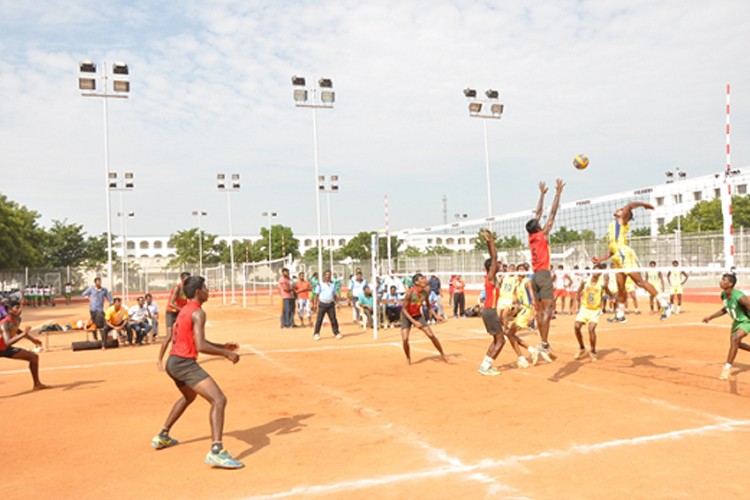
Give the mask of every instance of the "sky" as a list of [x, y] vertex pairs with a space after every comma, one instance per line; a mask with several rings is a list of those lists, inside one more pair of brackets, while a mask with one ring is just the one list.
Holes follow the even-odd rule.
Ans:
[[[335, 108], [316, 111], [320, 174], [340, 176], [340, 192], [331, 196], [333, 234], [385, 228], [384, 197], [388, 196], [390, 230], [442, 224], [445, 196], [449, 223], [457, 212], [476, 219], [488, 215], [483, 125], [487, 127], [493, 213], [500, 214], [534, 208], [540, 182], [566, 181], [563, 203], [664, 182], [666, 170], [680, 168], [693, 177], [726, 169], [725, 122], [726, 84], [732, 87], [732, 166], [750, 166], [750, 2], [739, 0], [451, 1], [447, 0], [319, 1], [177, 1], [0, 0], [0, 193], [40, 213], [44, 228], [56, 220], [81, 224], [89, 235], [106, 230], [103, 99], [80, 96], [77, 86], [79, 60], [125, 61], [130, 67], [131, 97], [107, 100], [110, 171], [135, 173], [135, 190], [112, 195], [113, 231], [117, 233], [120, 195], [126, 212], [136, 212], [128, 222], [128, 235], [166, 235], [198, 225], [193, 210], [208, 211], [201, 224], [210, 234], [229, 234], [228, 195], [216, 188], [216, 173], [241, 174], [241, 190], [231, 194], [232, 233], [251, 235], [267, 224], [262, 211], [278, 212], [272, 223], [290, 226], [296, 234], [316, 234], [313, 110], [294, 107], [291, 75], [299, 74], [312, 84], [320, 77], [332, 78], [336, 95]], [[506, 108], [500, 121], [471, 118], [463, 88], [497, 89]], [[588, 154], [591, 166], [580, 172], [571, 167], [574, 155]], [[321, 197], [322, 232], [328, 234], [326, 197]]]

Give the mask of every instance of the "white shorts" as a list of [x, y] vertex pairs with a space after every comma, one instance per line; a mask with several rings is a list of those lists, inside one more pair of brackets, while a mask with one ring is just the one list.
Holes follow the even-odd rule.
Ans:
[[302, 318], [305, 317], [310, 318], [311, 316], [310, 299], [303, 299], [299, 298], [296, 299], [297, 311], [298, 317]]
[[598, 320], [601, 315], [601, 309], [592, 310], [586, 308], [582, 308], [578, 314], [575, 319], [575, 321], [584, 324], [592, 323], [597, 324]]
[[500, 311], [509, 308], [513, 305], [513, 299], [511, 298], [506, 298], [502, 297], [498, 299], [497, 305], [497, 309]]

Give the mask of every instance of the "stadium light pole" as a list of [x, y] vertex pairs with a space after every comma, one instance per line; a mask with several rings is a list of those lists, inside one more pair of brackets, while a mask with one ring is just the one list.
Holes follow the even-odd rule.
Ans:
[[477, 118], [482, 118], [484, 141], [487, 193], [488, 213], [488, 218], [493, 216], [491, 189], [491, 181], [488, 140], [487, 125], [487, 119], [493, 119], [500, 120], [504, 111], [504, 104], [499, 102], [499, 91], [492, 89], [488, 89], [485, 93], [487, 99], [477, 99], [477, 90], [470, 88], [466, 88], [463, 92], [465, 96], [469, 101], [468, 109], [470, 117]]
[[319, 175], [318, 147], [317, 124], [317, 109], [333, 109], [335, 98], [335, 93], [333, 90], [332, 80], [328, 78], [319, 78], [317, 87], [314, 86], [306, 87], [306, 78], [296, 75], [292, 77], [293, 95], [295, 106], [301, 108], [308, 108], [312, 109], [313, 121], [313, 135], [315, 178], [316, 213], [317, 225], [318, 265], [318, 272], [322, 274], [322, 249], [321, 226], [320, 191], [318, 185]]
[[331, 201], [330, 194], [339, 192], [339, 175], [331, 175], [327, 177], [324, 174], [319, 177], [319, 186], [318, 184], [319, 191], [326, 192], [329, 236], [329, 268], [333, 273], [333, 243], [332, 234]]
[[271, 219], [277, 217], [277, 212], [263, 211], [261, 215], [267, 218], [268, 240], [268, 256], [269, 266], [272, 259], [272, 232]]
[[120, 196], [120, 211], [116, 214], [121, 220], [121, 233], [123, 253], [123, 257], [121, 263], [121, 269], [123, 282], [122, 286], [123, 290], [123, 300], [127, 305], [128, 297], [129, 284], [128, 275], [128, 266], [126, 260], [128, 258], [127, 251], [127, 219], [135, 217], [135, 211], [124, 212], [122, 208], [122, 196]]
[[[110, 288], [112, 287], [112, 243], [111, 220], [111, 195], [109, 187], [109, 154], [108, 131], [108, 99], [113, 98], [127, 99], [130, 91], [129, 68], [127, 64], [120, 62], [113, 63], [109, 73], [107, 69], [107, 63], [103, 62], [101, 73], [97, 72], [97, 64], [91, 60], [84, 60], [79, 63], [79, 87], [80, 95], [84, 97], [97, 97], [102, 98], [103, 103], [105, 192], [107, 240], [107, 276]], [[102, 80], [101, 90], [97, 93], [97, 80]]]
[[220, 192], [226, 192], [227, 194], [229, 232], [230, 264], [230, 273], [231, 295], [232, 299], [230, 303], [233, 305], [237, 303], [235, 299], [235, 287], [234, 264], [234, 256], [232, 227], [231, 204], [231, 198], [230, 194], [240, 190], [240, 175], [237, 173], [233, 173], [229, 179], [225, 174], [222, 173], [217, 175], [217, 187]]
[[134, 181], [134, 176], [133, 172], [125, 172], [121, 180], [118, 180], [118, 176], [117, 172], [108, 172], [108, 191], [119, 191], [119, 211], [117, 214], [120, 219], [120, 230], [122, 254], [121, 257], [121, 267], [122, 289], [123, 299], [126, 303], [128, 299], [127, 290], [125, 268], [125, 262], [127, 254], [125, 231], [125, 218], [130, 215], [125, 213], [123, 207], [123, 192], [133, 190], [135, 186]]
[[199, 275], [203, 277], [203, 260], [202, 237], [202, 226], [201, 221], [202, 217], [208, 215], [208, 211], [192, 211], [192, 216], [198, 217], [199, 242]]

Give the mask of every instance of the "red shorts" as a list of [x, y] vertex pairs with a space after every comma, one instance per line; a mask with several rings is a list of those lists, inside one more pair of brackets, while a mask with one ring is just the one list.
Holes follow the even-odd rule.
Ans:
[[564, 298], [568, 296], [568, 291], [564, 289], [555, 289], [553, 293], [553, 296], [555, 299], [560, 297]]

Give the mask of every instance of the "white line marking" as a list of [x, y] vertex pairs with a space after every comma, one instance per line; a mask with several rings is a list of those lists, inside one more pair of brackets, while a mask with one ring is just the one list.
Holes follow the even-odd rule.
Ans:
[[536, 461], [540, 459], [556, 459], [587, 454], [621, 446], [632, 446], [720, 432], [731, 432], [743, 427], [750, 427], [750, 420], [730, 420], [723, 423], [707, 425], [700, 427], [632, 438], [621, 439], [586, 445], [575, 445], [563, 450], [551, 450], [529, 455], [516, 455], [497, 460], [486, 459], [469, 465], [452, 462], [448, 465], [411, 473], [395, 474], [371, 478], [345, 481], [325, 485], [299, 486], [286, 491], [265, 495], [247, 497], [247, 500], [283, 498], [302, 494], [309, 495], [335, 493], [344, 491], [359, 490], [402, 482], [407, 482], [458, 474], [474, 474], [480, 471], [516, 466], [522, 463]]

